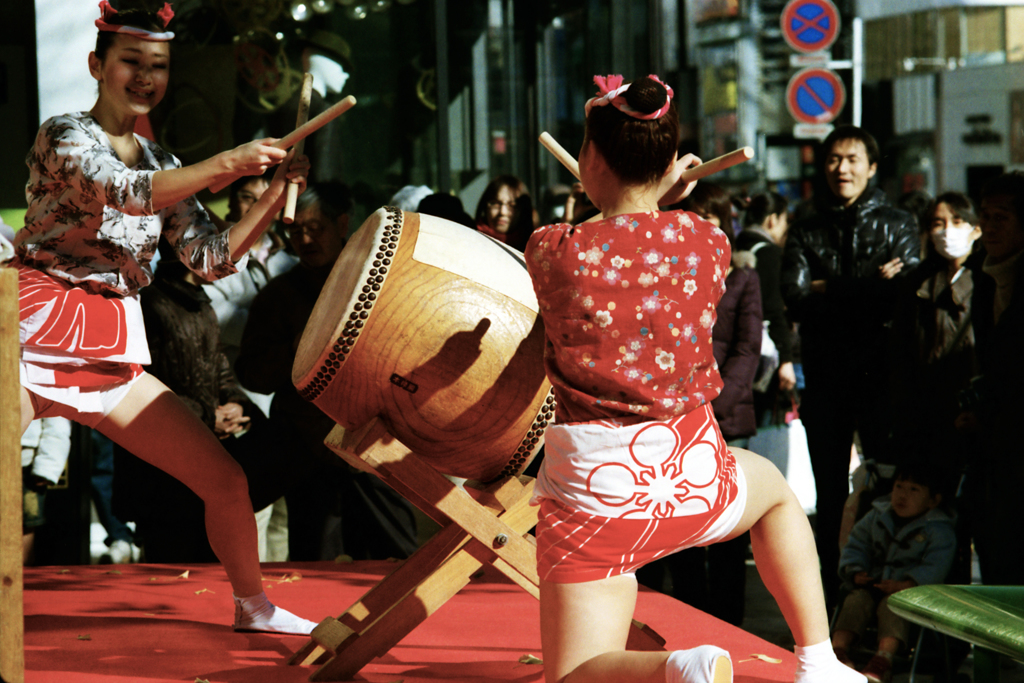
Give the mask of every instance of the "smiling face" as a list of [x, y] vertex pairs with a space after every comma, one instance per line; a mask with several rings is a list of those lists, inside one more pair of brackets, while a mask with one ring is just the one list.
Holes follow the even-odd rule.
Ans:
[[866, 146], [860, 139], [850, 138], [835, 141], [825, 161], [825, 173], [830, 188], [844, 206], [850, 206], [862, 195], [867, 188], [869, 180], [874, 176], [877, 170], [877, 164], [870, 162]]
[[981, 238], [991, 263], [999, 263], [1024, 250], [1024, 225], [1017, 213], [1013, 196], [1008, 195], [994, 195], [982, 198], [980, 216]]
[[89, 54], [90, 73], [99, 82], [99, 105], [113, 108], [118, 113], [128, 116], [140, 116], [148, 114], [162, 99], [166, 92], [169, 76], [170, 48], [167, 42], [148, 41], [125, 34], [118, 34], [102, 60], [94, 53]]

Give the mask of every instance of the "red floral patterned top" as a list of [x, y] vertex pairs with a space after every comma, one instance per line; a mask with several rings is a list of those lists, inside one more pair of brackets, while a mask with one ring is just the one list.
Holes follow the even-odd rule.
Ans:
[[675, 211], [621, 215], [576, 226], [561, 223], [536, 229], [525, 251], [546, 332], [545, 367], [558, 399], [558, 423], [633, 416], [661, 421], [683, 414], [716, 398], [723, 386], [713, 354], [712, 330], [716, 317], [715, 308], [725, 290], [725, 278], [731, 257], [728, 239], [721, 230], [691, 213]]

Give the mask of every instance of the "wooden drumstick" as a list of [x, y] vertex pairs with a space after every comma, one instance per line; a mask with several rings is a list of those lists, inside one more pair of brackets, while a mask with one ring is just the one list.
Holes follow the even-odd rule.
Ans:
[[[356, 99], [350, 95], [345, 98], [274, 143], [273, 147], [286, 150], [291, 147], [299, 141], [304, 139], [351, 108], [356, 104]], [[211, 192], [216, 193], [220, 191], [234, 180], [233, 178], [210, 187]]]
[[678, 182], [688, 183], [708, 176], [753, 158], [754, 152], [752, 147], [746, 146], [683, 171]]
[[349, 95], [343, 99], [276, 142], [273, 146], [282, 149], [287, 149], [347, 111], [356, 104], [356, 97]]
[[580, 174], [577, 160], [554, 139], [549, 133], [545, 131], [539, 137], [540, 141], [557, 160], [561, 163], [578, 179], [580, 179]]
[[[753, 158], [754, 152], [752, 147], [747, 146], [708, 161], [682, 172], [679, 181], [685, 183], [703, 178]], [[541, 143], [579, 180], [579, 164], [549, 133], [543, 132], [539, 138]]]
[[[296, 128], [301, 128], [308, 120], [313, 81], [313, 74], [306, 72], [303, 77], [296, 121]], [[285, 224], [290, 224], [294, 222], [299, 186], [294, 183], [288, 183], [286, 191], [286, 201], [282, 219]], [[295, 152], [296, 156], [303, 154], [305, 140], [301, 139], [295, 145]]]

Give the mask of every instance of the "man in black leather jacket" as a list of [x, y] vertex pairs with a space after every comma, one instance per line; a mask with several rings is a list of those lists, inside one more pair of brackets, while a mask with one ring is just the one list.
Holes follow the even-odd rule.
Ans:
[[850, 452], [856, 430], [865, 456], [887, 464], [895, 461], [884, 450], [889, 429], [888, 418], [886, 351], [888, 334], [901, 270], [903, 275], [918, 265], [921, 245], [914, 216], [889, 205], [883, 192], [868, 185], [876, 173], [880, 149], [872, 136], [862, 129], [846, 125], [837, 127], [822, 143], [824, 175], [830, 191], [816, 200], [816, 213], [795, 223], [786, 241], [782, 277], [783, 294], [791, 318], [799, 322], [805, 385], [801, 407], [817, 489], [816, 537], [828, 603], [833, 605], [838, 587], [839, 530], [849, 485]]

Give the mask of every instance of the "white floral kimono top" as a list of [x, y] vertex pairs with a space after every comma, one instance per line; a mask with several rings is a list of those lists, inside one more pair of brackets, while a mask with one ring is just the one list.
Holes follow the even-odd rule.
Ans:
[[[138, 137], [145, 156], [131, 169], [118, 158], [101, 126], [91, 114], [83, 112], [51, 118], [42, 125], [27, 159], [30, 175], [26, 190], [28, 205], [25, 227], [17, 232], [14, 241], [19, 277], [21, 368], [23, 386], [59, 401], [66, 400], [51, 387], [86, 387], [121, 382], [137, 375], [150, 359], [137, 292], [153, 280], [150, 263], [162, 234], [192, 270], [210, 280], [238, 272], [231, 258], [227, 234], [220, 234], [194, 195], [155, 213], [152, 206], [152, 176], [158, 171], [181, 167], [179, 161], [152, 142]], [[236, 266], [244, 268], [246, 256]]]
[[151, 141], [138, 137], [145, 157], [131, 169], [120, 160], [98, 122], [87, 111], [50, 118], [42, 125], [27, 159], [30, 175], [26, 190], [28, 205], [24, 228], [16, 233], [14, 242], [20, 262], [96, 293], [130, 296], [152, 281], [151, 260], [163, 233], [191, 269], [209, 280], [238, 272], [229, 252], [227, 234], [218, 234], [208, 215], [194, 196], [154, 213], [152, 205], [152, 176], [158, 171], [181, 167], [180, 162]]

